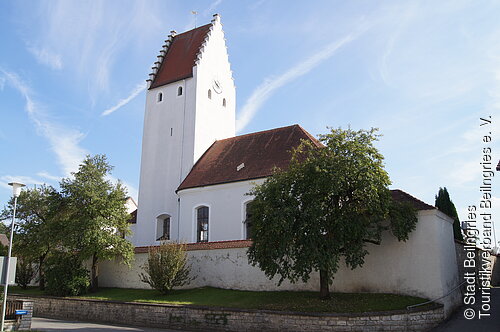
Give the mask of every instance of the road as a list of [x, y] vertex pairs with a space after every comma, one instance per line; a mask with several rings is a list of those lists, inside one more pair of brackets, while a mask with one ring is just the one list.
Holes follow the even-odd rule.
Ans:
[[[172, 330], [163, 329], [145, 328], [113, 325], [109, 325], [94, 323], [85, 322], [67, 321], [45, 318], [33, 317], [32, 324], [32, 330], [48, 332], [55, 331], [96, 332], [120, 331], [141, 332], [175, 332]], [[179, 332], [179, 330], [174, 331]]]
[[[465, 307], [460, 308], [446, 321], [436, 328], [431, 331], [434, 332], [471, 332], [469, 331], [477, 332], [500, 332], [500, 288], [493, 288], [491, 294], [491, 307], [490, 311], [492, 316], [480, 319], [475, 318], [468, 321], [464, 316]], [[478, 313], [478, 307], [475, 305], [475, 312]]]

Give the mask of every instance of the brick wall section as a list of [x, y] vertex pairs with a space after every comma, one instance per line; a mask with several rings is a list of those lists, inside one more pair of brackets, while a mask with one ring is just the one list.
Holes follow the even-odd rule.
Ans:
[[[5, 320], [5, 331], [17, 331], [15, 330], [23, 331], [27, 331], [31, 330], [31, 326], [33, 313], [33, 300], [26, 299], [19, 297], [14, 297], [15, 302], [22, 302], [22, 310], [28, 311], [27, 315], [23, 315], [17, 316], [17, 320]], [[10, 295], [8, 298], [9, 300], [13, 299]]]
[[32, 300], [24, 299], [20, 299], [23, 303], [22, 309], [27, 311], [29, 312], [25, 315], [20, 316], [21, 318], [19, 323], [20, 323], [18, 330], [22, 330], [20, 331], [27, 330], [31, 330], [31, 326], [33, 313], [33, 302]]
[[292, 331], [427, 331], [441, 322], [444, 316], [443, 308], [438, 306], [422, 311], [395, 311], [388, 313], [334, 314], [278, 312], [263, 310], [247, 310], [206, 307], [164, 305], [156, 304], [124, 303], [108, 301], [57, 298], [49, 297], [32, 297], [34, 304], [34, 315], [42, 317], [100, 322], [139, 326], [189, 330], [194, 331]]

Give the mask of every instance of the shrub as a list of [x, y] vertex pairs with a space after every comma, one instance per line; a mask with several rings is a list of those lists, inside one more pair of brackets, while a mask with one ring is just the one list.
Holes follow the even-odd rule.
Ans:
[[194, 279], [189, 277], [190, 268], [187, 264], [186, 244], [175, 244], [161, 243], [160, 246], [149, 248], [148, 257], [147, 261], [142, 267], [147, 274], [141, 273], [140, 275], [141, 281], [148, 284], [153, 288], [165, 294], [169, 293], [174, 287], [187, 285]]
[[83, 267], [80, 259], [75, 255], [64, 252], [58, 252], [49, 258], [46, 264], [45, 270], [46, 286], [46, 292], [49, 294], [59, 296], [74, 296], [86, 293], [90, 285], [89, 272]]
[[35, 269], [33, 268], [33, 264], [29, 260], [19, 257], [17, 262], [16, 273], [15, 281], [21, 288], [26, 289], [34, 277], [35, 275]]

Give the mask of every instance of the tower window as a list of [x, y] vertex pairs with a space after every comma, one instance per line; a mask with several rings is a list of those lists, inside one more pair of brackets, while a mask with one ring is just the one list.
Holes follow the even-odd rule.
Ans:
[[170, 240], [170, 216], [165, 214], [164, 214], [157, 217], [157, 232], [156, 239], [157, 241]]
[[223, 98], [222, 105], [224, 107], [226, 107], [226, 100], [227, 99]]
[[212, 97], [212, 93], [210, 88], [208, 91], [208, 98], [211, 99]]
[[162, 92], [159, 92], [157, 98], [157, 102], [161, 102], [163, 100], [163, 96]]
[[182, 86], [179, 86], [177, 92], [177, 96], [181, 96], [183, 94], [183, 90]]
[[204, 206], [197, 208], [197, 242], [208, 242], [209, 212], [209, 208], [205, 206]]

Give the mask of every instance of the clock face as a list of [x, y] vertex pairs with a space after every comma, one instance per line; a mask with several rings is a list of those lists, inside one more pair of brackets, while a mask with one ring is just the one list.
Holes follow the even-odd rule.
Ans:
[[219, 94], [222, 93], [222, 86], [218, 80], [216, 79], [214, 79], [213, 84], [213, 88], [215, 92]]

